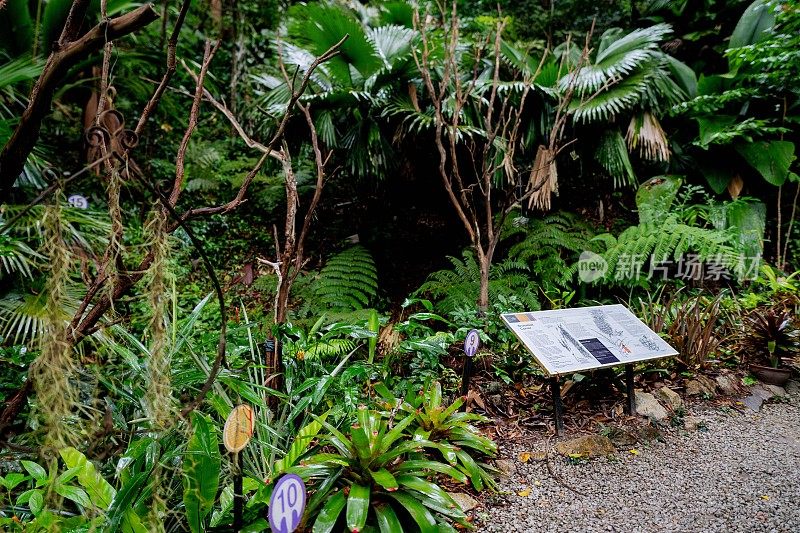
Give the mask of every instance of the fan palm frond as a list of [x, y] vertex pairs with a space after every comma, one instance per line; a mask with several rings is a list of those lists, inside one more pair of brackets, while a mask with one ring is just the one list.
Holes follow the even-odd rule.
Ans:
[[384, 64], [385, 68], [391, 69], [400, 61], [409, 57], [411, 53], [411, 47], [418, 34], [415, 30], [397, 25], [388, 25], [372, 28], [367, 31], [367, 37], [373, 44]]
[[32, 269], [35, 266], [35, 261], [44, 259], [44, 257], [31, 248], [20, 239], [16, 239], [7, 235], [0, 235], [0, 271], [6, 274], [17, 272], [29, 278], [33, 278]]
[[640, 115], [634, 116], [631, 120], [626, 135], [626, 141], [630, 151], [638, 148], [640, 157], [655, 161], [669, 161], [670, 155], [669, 143], [658, 119], [652, 113], [645, 112]]
[[624, 140], [618, 129], [610, 129], [605, 132], [601, 138], [594, 155], [595, 159], [600, 165], [613, 179], [615, 188], [620, 188], [624, 186], [637, 186], [637, 181], [628, 154]]
[[382, 67], [383, 63], [374, 43], [369, 39], [362, 23], [346, 10], [337, 6], [318, 3], [297, 5], [291, 11], [291, 22], [289, 28], [289, 34], [295, 42], [305, 44], [310, 52], [316, 56], [323, 54], [347, 35], [347, 40], [340, 46], [338, 54], [325, 63], [331, 75], [339, 83], [352, 86], [369, 77]]

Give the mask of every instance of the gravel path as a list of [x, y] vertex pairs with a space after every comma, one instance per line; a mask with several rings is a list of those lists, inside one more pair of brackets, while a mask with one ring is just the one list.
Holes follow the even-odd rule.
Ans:
[[654, 532], [659, 531], [704, 532], [800, 532], [800, 396], [795, 393], [780, 403], [766, 404], [759, 413], [701, 409], [691, 412], [704, 421], [706, 429], [697, 431], [670, 430], [663, 440], [635, 447], [637, 454], [623, 449], [614, 457], [571, 464], [559, 456], [551, 458], [550, 463], [555, 473], [567, 484], [587, 494], [583, 496], [571, 491], [550, 475], [544, 461], [518, 462], [515, 457], [523, 448], [508, 450], [507, 455], [514, 458], [517, 471], [501, 484], [502, 495], [487, 503], [485, 510], [477, 512], [478, 530], [487, 532], [582, 531]]

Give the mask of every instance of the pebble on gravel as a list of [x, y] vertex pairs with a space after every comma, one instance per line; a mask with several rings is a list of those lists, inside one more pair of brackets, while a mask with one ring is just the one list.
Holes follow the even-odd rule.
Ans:
[[715, 378], [716, 383], [722, 393], [729, 396], [733, 396], [737, 394], [739, 390], [739, 382], [735, 374], [723, 374]]
[[705, 376], [699, 375], [686, 383], [686, 394], [690, 396], [710, 396], [714, 395], [716, 387], [716, 382]]
[[636, 389], [635, 394], [635, 407], [637, 415], [647, 417], [658, 422], [665, 420], [668, 416], [666, 409], [658, 402], [653, 394], [647, 393]]
[[460, 507], [463, 512], [469, 511], [477, 507], [480, 503], [476, 499], [469, 495], [465, 493], [458, 493], [448, 492], [448, 494], [456, 503]]
[[615, 453], [616, 449], [610, 439], [603, 435], [586, 435], [558, 443], [556, 446], [556, 451], [565, 456], [578, 456], [586, 458], [604, 457]]
[[655, 392], [655, 397], [673, 410], [673, 412], [683, 407], [683, 400], [678, 393], [677, 393], [665, 385]]
[[513, 461], [505, 459], [498, 459], [494, 462], [502, 477], [509, 477], [516, 473], [516, 467]]

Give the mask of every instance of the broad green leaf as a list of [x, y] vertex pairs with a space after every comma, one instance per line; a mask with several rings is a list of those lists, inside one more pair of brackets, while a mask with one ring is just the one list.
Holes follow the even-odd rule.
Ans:
[[91, 508], [92, 504], [88, 494], [82, 488], [70, 485], [56, 484], [54, 488], [56, 493], [73, 502], [85, 508]]
[[347, 499], [346, 520], [347, 528], [352, 532], [358, 532], [363, 530], [366, 522], [369, 509], [370, 497], [370, 486], [354, 484], [350, 487], [350, 492]]
[[394, 476], [385, 468], [380, 468], [382, 469], [370, 473], [376, 483], [386, 490], [391, 492], [398, 489], [398, 483]]
[[316, 489], [309, 499], [306, 508], [306, 517], [316, 515], [317, 510], [330, 495], [332, 489], [339, 479], [344, 469], [340, 468], [325, 478], [316, 488]]
[[457, 504], [442, 488], [435, 484], [424, 480], [418, 477], [409, 475], [402, 475], [397, 478], [398, 482], [405, 488], [418, 492], [423, 496], [420, 499], [424, 505], [442, 514], [458, 519], [463, 519], [465, 516]]
[[109, 512], [109, 524], [105, 533], [115, 533], [125, 521], [126, 516], [145, 487], [150, 476], [150, 471], [144, 471], [136, 474], [123, 484], [117, 492], [112, 502]]
[[774, 3], [767, 0], [756, 0], [748, 6], [739, 20], [731, 36], [729, 43], [729, 48], [736, 48], [751, 45], [759, 41], [765, 31], [773, 27], [775, 23]]
[[677, 176], [657, 176], [647, 181], [640, 186], [636, 195], [636, 202], [639, 212], [639, 218], [640, 224], [651, 223], [659, 223], [665, 219], [682, 183], [682, 179]]
[[394, 492], [389, 495], [403, 506], [419, 527], [421, 533], [438, 533], [438, 530], [435, 518], [428, 509], [424, 506], [415, 498], [404, 492]]
[[107, 510], [110, 506], [116, 493], [115, 489], [97, 472], [94, 465], [80, 452], [74, 448], [69, 447], [60, 451], [61, 456], [68, 468], [79, 468], [77, 479], [81, 486], [86, 490], [93, 505], [103, 510]]
[[437, 461], [427, 460], [408, 460], [402, 462], [395, 470], [397, 474], [404, 473], [419, 475], [431, 471], [448, 475], [455, 480], [465, 484], [469, 482], [468, 476], [463, 472], [450, 465]]
[[315, 521], [312, 529], [313, 533], [330, 533], [334, 528], [341, 512], [344, 508], [346, 503], [346, 498], [343, 491], [339, 491], [329, 498], [325, 505], [321, 510]]
[[25, 460], [21, 460], [20, 462], [25, 469], [31, 476], [35, 480], [38, 482], [46, 482], [48, 477], [46, 471], [43, 467], [36, 463], [31, 461]]
[[273, 478], [284, 471], [287, 468], [295, 465], [298, 459], [306, 453], [310, 444], [322, 428], [322, 424], [328, 415], [328, 411], [317, 419], [311, 422], [299, 431], [286, 454], [283, 458], [276, 462], [273, 472]]
[[123, 533], [148, 533], [148, 529], [142, 522], [140, 518], [133, 509], [128, 509], [124, 514], [121, 526]]
[[43, 495], [41, 491], [36, 490], [32, 492], [28, 501], [28, 505], [31, 511], [34, 516], [38, 516], [44, 508], [44, 502]]
[[27, 477], [23, 474], [15, 472], [10, 472], [4, 477], [0, 476], [0, 483], [9, 491], [13, 490], [16, 486], [23, 482]]
[[192, 533], [198, 533], [204, 530], [204, 519], [213, 506], [219, 482], [221, 459], [217, 434], [208, 418], [194, 411], [192, 417], [193, 433], [187, 445], [187, 450], [183, 460], [183, 470], [184, 474], [183, 483], [184, 488], [183, 499], [188, 523]]
[[372, 309], [369, 316], [368, 323], [368, 329], [376, 335], [374, 335], [368, 339], [368, 363], [372, 365], [376, 352], [378, 338], [378, 334], [380, 329], [380, 321], [379, 316], [376, 310]]
[[[721, 135], [728, 132], [737, 119], [737, 117], [730, 115], [714, 115], [712, 116], [696, 117], [699, 129], [699, 140], [698, 145], [702, 148], [706, 149], [710, 144], [714, 144], [718, 142], [731, 142], [717, 140]], [[728, 138], [723, 136], [724, 140]]]
[[370, 439], [367, 434], [367, 428], [359, 424], [355, 424], [351, 427], [350, 436], [351, 434], [351, 439], [358, 457], [362, 460], [368, 459], [371, 455]]
[[382, 439], [379, 446], [379, 453], [386, 453], [392, 445], [400, 438], [407, 427], [415, 420], [415, 414], [410, 414], [394, 426]]
[[377, 504], [374, 508], [379, 529], [380, 529], [381, 533], [403, 533], [403, 528], [396, 514], [390, 505], [384, 504]]
[[794, 144], [789, 141], [773, 140], [775, 141], [760, 141], [749, 143], [737, 144], [735, 148], [743, 156], [746, 161], [762, 175], [767, 182], [775, 186], [781, 186], [787, 179], [790, 166], [796, 158]]

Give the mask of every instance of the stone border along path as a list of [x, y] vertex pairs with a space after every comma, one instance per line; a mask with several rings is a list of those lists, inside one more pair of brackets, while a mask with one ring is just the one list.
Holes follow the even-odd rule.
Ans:
[[[774, 398], [755, 412], [737, 403], [742, 411], [701, 406], [689, 409], [688, 417], [699, 429], [663, 428], [663, 439], [618, 448], [615, 454], [589, 460], [569, 460], [553, 452], [545, 461], [544, 453], [519, 446], [501, 452], [508, 459], [497, 464], [508, 474], [500, 483], [501, 494], [484, 497], [482, 506], [473, 511], [478, 532], [605, 531], [628, 532], [800, 532], [800, 389], [797, 382], [789, 384], [787, 396]], [[566, 486], [575, 488], [585, 495], [576, 494]]]

